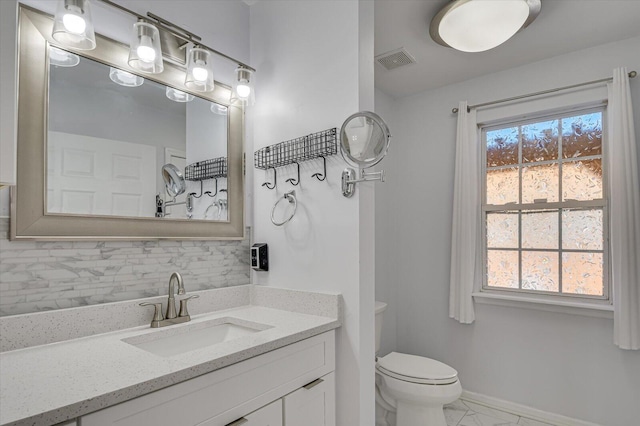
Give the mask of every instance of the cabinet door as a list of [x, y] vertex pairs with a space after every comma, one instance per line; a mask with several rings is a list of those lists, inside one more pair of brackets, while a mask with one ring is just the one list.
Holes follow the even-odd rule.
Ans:
[[288, 395], [284, 397], [284, 426], [335, 426], [335, 390], [334, 373], [330, 373], [315, 381], [308, 384]]
[[228, 426], [283, 426], [282, 401], [280, 398], [279, 400], [257, 410], [250, 414], [227, 425]]

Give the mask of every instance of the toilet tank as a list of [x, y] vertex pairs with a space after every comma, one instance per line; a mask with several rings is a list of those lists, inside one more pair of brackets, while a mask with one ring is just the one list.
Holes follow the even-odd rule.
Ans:
[[387, 308], [387, 304], [383, 302], [377, 301], [375, 303], [375, 349], [376, 355], [380, 348], [380, 340], [382, 323], [382, 319], [383, 313]]

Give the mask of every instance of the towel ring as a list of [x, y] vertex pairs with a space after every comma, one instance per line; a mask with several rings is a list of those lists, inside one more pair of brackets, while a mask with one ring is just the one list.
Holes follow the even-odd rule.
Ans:
[[[297, 201], [295, 195], [295, 190], [292, 190], [285, 193], [283, 197], [279, 199], [274, 205], [271, 212], [271, 220], [273, 224], [277, 226], [281, 226], [285, 224], [291, 220], [294, 216], [296, 212], [297, 208]], [[280, 222], [276, 222], [274, 215], [275, 210], [277, 206], [283, 199], [287, 200], [289, 203], [294, 205], [293, 210], [289, 217], [284, 220], [285, 221]]]

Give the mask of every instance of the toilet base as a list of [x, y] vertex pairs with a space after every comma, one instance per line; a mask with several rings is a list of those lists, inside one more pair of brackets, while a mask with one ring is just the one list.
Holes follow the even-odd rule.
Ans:
[[443, 406], [439, 405], [431, 406], [409, 404], [399, 401], [398, 401], [396, 409], [396, 426], [447, 426], [444, 414]]

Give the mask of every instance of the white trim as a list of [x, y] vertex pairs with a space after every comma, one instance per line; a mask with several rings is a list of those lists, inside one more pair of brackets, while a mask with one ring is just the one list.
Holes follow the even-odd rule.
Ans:
[[600, 304], [558, 300], [553, 300], [531, 297], [525, 297], [521, 295], [515, 295], [499, 294], [483, 292], [475, 292], [471, 294], [477, 303], [547, 311], [601, 318], [613, 319], [613, 306], [609, 304]]
[[552, 424], [558, 426], [602, 426], [595, 423], [582, 420], [575, 419], [561, 415], [547, 412], [527, 406], [508, 401], [474, 392], [463, 390], [461, 399], [491, 408], [509, 413], [526, 418]]

